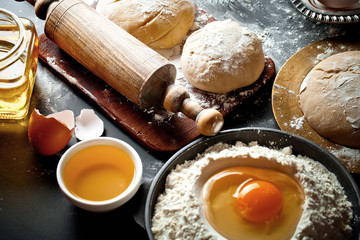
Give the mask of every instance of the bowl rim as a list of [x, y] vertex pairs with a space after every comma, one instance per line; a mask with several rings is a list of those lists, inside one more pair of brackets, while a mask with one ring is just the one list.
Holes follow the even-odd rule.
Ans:
[[[279, 138], [279, 145], [270, 146], [270, 144], [266, 145], [258, 143], [259, 145], [271, 147], [273, 148], [290, 146], [291, 144], [285, 144], [288, 139], [293, 139], [322, 154], [328, 159], [329, 159], [331, 163], [330, 167], [337, 169], [342, 174], [340, 180], [338, 175], [334, 173], [337, 177], [347, 196], [350, 202], [349, 192], [354, 195], [351, 195], [353, 207], [353, 220], [352, 224], [353, 234], [353, 239], [360, 239], [360, 191], [356, 184], [356, 183], [351, 174], [346, 168], [338, 159], [325, 149], [311, 141], [303, 137], [292, 134], [281, 130], [261, 127], [245, 127], [243, 128], [239, 128], [224, 130], [220, 132], [215, 136], [207, 137], [204, 136], [193, 141], [182, 148], [178, 151], [165, 163], [152, 180], [146, 200], [145, 205], [145, 212], [144, 216], [145, 226], [149, 239], [154, 239], [151, 229], [153, 212], [159, 193], [155, 193], [159, 187], [159, 181], [166, 177], [173, 168], [178, 164], [182, 163], [185, 159], [181, 161], [177, 160], [178, 158], [190, 153], [197, 147], [203, 149], [197, 153], [202, 153], [209, 147], [219, 142], [232, 143], [243, 140], [230, 138], [230, 140], [223, 139], [227, 136], [235, 136], [238, 134], [247, 133], [254, 134], [255, 132], [259, 134], [274, 134], [283, 137], [285, 140], [282, 144]], [[308, 156], [310, 152], [306, 153], [302, 153], [301, 155]], [[345, 180], [349, 184], [345, 186], [343, 184]], [[329, 167], [321, 162], [330, 172]], [[193, 152], [193, 158], [187, 160], [192, 160], [195, 156]], [[256, 138], [251, 141], [258, 141]], [[300, 154], [295, 152], [294, 154]], [[317, 161], [319, 160], [315, 159], [313, 160]]]
[[[91, 209], [82, 207], [82, 205], [90, 206], [94, 212], [98, 206], [99, 211], [105, 210], [105, 211], [114, 209], [122, 205], [132, 198], [135, 194], [139, 188], [141, 183], [143, 170], [143, 165], [140, 157], [134, 148], [126, 142], [116, 138], [110, 137], [97, 137], [91, 139], [85, 140], [78, 142], [72, 146], [63, 154], [58, 163], [56, 171], [56, 176], [58, 184], [61, 190], [65, 195], [68, 198], [77, 206], [84, 209], [89, 210]], [[79, 151], [95, 145], [108, 145], [117, 147], [123, 150], [129, 154], [134, 164], [134, 176], [131, 182], [127, 188], [122, 193], [115, 197], [107, 200], [101, 201], [94, 201], [81, 198], [76, 196], [69, 191], [65, 185], [63, 180], [62, 173], [66, 164], [73, 155]], [[105, 206], [109, 206], [109, 208], [103, 209], [101, 208]]]

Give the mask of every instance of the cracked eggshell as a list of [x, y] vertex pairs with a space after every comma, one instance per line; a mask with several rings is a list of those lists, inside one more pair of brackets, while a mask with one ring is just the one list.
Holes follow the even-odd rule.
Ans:
[[68, 110], [56, 113], [51, 114], [47, 116], [41, 115], [38, 109], [34, 109], [30, 117], [28, 128], [28, 136], [30, 143], [39, 154], [43, 155], [48, 156], [56, 154], [60, 151], [68, 144], [72, 137], [74, 132], [74, 115], [72, 111]]
[[80, 115], [76, 117], [76, 119], [75, 136], [80, 140], [85, 140], [94, 138], [99, 137], [103, 134], [104, 128], [104, 124], [102, 120], [96, 115], [92, 109], [85, 109], [81, 110]]

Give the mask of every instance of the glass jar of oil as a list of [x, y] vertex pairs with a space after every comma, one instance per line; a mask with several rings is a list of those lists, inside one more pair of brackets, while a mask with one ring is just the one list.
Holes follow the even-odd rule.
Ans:
[[34, 85], [38, 59], [38, 38], [35, 26], [31, 21], [25, 18], [20, 18], [8, 11], [0, 8], [0, 119], [23, 119], [27, 114]]

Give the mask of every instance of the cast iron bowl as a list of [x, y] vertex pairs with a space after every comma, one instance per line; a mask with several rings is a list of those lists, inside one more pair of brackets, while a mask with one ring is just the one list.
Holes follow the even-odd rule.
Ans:
[[217, 135], [212, 137], [203, 137], [196, 140], [181, 149], [172, 156], [163, 166], [152, 181], [146, 201], [145, 210], [145, 224], [147, 233], [150, 239], [154, 239], [151, 229], [151, 221], [153, 214], [154, 206], [157, 201], [158, 195], [164, 191], [166, 177], [175, 166], [182, 163], [186, 160], [191, 160], [195, 158], [198, 153], [202, 153], [209, 147], [220, 142], [233, 144], [237, 141], [248, 143], [252, 141], [257, 141], [259, 145], [266, 146], [270, 148], [280, 148], [292, 146], [293, 154], [307, 156], [323, 164], [326, 168], [337, 176], [338, 180], [344, 189], [349, 201], [353, 204], [353, 221], [352, 225], [353, 233], [352, 239], [360, 240], [360, 195], [359, 190], [352, 176], [342, 164], [332, 155], [324, 149], [304, 138], [278, 130], [262, 128], [242, 128], [240, 129], [226, 130], [221, 132]]

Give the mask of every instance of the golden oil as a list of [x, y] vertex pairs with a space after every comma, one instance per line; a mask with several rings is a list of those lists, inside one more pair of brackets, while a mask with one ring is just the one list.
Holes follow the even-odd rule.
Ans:
[[126, 190], [133, 180], [135, 175], [135, 166], [130, 155], [118, 147], [106, 145], [98, 145], [85, 148], [72, 156], [65, 166], [63, 172], [64, 182], [69, 191], [73, 194], [81, 198], [92, 201], [106, 201], [119, 195]]
[[8, 11], [0, 8], [0, 119], [22, 119], [27, 115], [34, 85], [38, 59], [38, 38], [35, 26], [31, 21], [25, 18], [20, 18]]

